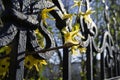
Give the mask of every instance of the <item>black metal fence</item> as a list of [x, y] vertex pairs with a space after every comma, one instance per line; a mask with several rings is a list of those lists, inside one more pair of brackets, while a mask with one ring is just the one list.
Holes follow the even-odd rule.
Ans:
[[[9, 75], [6, 80], [23, 80], [24, 76], [24, 58], [28, 55], [33, 55], [34, 57], [42, 59], [43, 58], [48, 59], [52, 55], [50, 51], [58, 49], [63, 48], [63, 61], [62, 65], [63, 69], [63, 80], [71, 80], [71, 54], [69, 53], [69, 49], [72, 45], [73, 46], [77, 44], [64, 45], [59, 47], [55, 47], [55, 45], [52, 34], [46, 29], [46, 25], [44, 25], [44, 19], [43, 21], [41, 17], [39, 21], [33, 19], [29, 19], [28, 15], [38, 14], [41, 11], [35, 12], [33, 8], [35, 2], [30, 4], [30, 9], [28, 8], [29, 12], [24, 12], [22, 8], [23, 4], [19, 2], [20, 6], [17, 6], [13, 4], [14, 2], [6, 0], [2, 0], [2, 2], [4, 6], [4, 14], [2, 17], [3, 22], [4, 26], [1, 30], [0, 33], [0, 47], [7, 46], [5, 45], [10, 45], [12, 48], [11, 54], [7, 55], [8, 54], [0, 56], [0, 59], [10, 56], [10, 60]], [[99, 53], [101, 58], [100, 59], [100, 65], [99, 69], [100, 71], [98, 77], [99, 75], [99, 80], [109, 79], [113, 80], [117, 80], [119, 78], [120, 74], [120, 54], [119, 45], [115, 44], [109, 30], [104, 32], [101, 39], [100, 45], [97, 44], [95, 40], [97, 35], [98, 31], [96, 24], [94, 23], [90, 17], [90, 15], [87, 15], [88, 20], [85, 19], [85, 16], [79, 16], [78, 14], [76, 21], [80, 26], [82, 31], [81, 32], [85, 38], [80, 41], [78, 45], [84, 47], [86, 47], [86, 59], [85, 63], [86, 71], [85, 76], [87, 77], [82, 79], [93, 80], [95, 80], [97, 72], [98, 67], [94, 67], [96, 59], [94, 58], [94, 54], [95, 54]], [[51, 10], [50, 13], [56, 20], [56, 27], [61, 31], [62, 37], [63, 42], [65, 42], [64, 35], [61, 30], [65, 27], [69, 28], [71, 23], [68, 24], [69, 19], [62, 19], [62, 16], [67, 13], [66, 12], [60, 0], [57, 1], [53, 0], [53, 3], [52, 3], [48, 1], [42, 0], [40, 4], [45, 6], [41, 6], [39, 10], [43, 9], [47, 7], [48, 9], [55, 6], [57, 7], [56, 10]], [[35, 36], [34, 30], [36, 29], [38, 28], [40, 32], [44, 35], [46, 41], [51, 43], [47, 43], [45, 49], [43, 49], [39, 46], [36, 35]], [[107, 10], [105, 7], [104, 13], [105, 12], [106, 23], [109, 28], [109, 22]], [[90, 9], [89, 0], [85, 0], [86, 11]], [[30, 51], [33, 54], [26, 54], [26, 50]], [[81, 12], [81, 6], [83, 5], [80, 5], [79, 12]], [[105, 6], [106, 7], [106, 5], [104, 2]], [[43, 4], [41, 4], [41, 3], [45, 3]], [[17, 7], [18, 11], [16, 9]], [[43, 16], [45, 15], [40, 16], [42, 17]]]

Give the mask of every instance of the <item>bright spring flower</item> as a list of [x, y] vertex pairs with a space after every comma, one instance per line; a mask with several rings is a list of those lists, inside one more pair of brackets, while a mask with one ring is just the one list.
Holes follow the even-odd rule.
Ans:
[[75, 24], [73, 28], [72, 27], [72, 31], [70, 31], [70, 32], [65, 29], [67, 28], [63, 28], [62, 31], [64, 34], [65, 44], [79, 44], [79, 42], [76, 38], [75, 40], [75, 37], [78, 36], [81, 38], [85, 38], [78, 32], [80, 31], [79, 26], [79, 24]]
[[[2, 78], [6, 75], [9, 70], [10, 61], [9, 63], [10, 59], [9, 57], [5, 57], [5, 58], [0, 59], [0, 76], [2, 76]], [[11, 51], [11, 50], [10, 46], [5, 46], [1, 48], [0, 51], [1, 57], [3, 55], [1, 54], [2, 52], [4, 56], [5, 55], [9, 54]]]
[[50, 8], [48, 9], [49, 8], [44, 8], [41, 13], [40, 13], [44, 24], [47, 25], [46, 19], [48, 18], [53, 20], [55, 19], [51, 18], [50, 17], [48, 14], [49, 12], [55, 9], [55, 7]]
[[62, 30], [63, 34], [64, 32], [65, 45], [72, 44], [79, 44], [79, 43], [75, 38], [76, 34], [80, 31], [78, 30], [77, 30], [69, 32], [65, 30]]
[[74, 1], [74, 5], [70, 8], [73, 8], [77, 6], [79, 7], [81, 5], [81, 1], [75, 0]]
[[90, 14], [94, 13], [96, 11], [92, 11], [90, 7], [84, 14], [84, 12], [80, 12], [79, 15], [82, 15], [85, 20], [86, 23], [91, 23], [92, 21], [91, 17], [90, 19]]
[[5, 57], [7, 58], [0, 59], [0, 76], [2, 76], [2, 78], [6, 75], [9, 70], [10, 61], [9, 63], [10, 58], [9, 57]]
[[71, 31], [72, 32], [69, 32], [65, 29], [67, 28], [63, 28], [62, 32], [64, 33], [65, 45], [68, 46], [72, 44], [76, 44], [72, 46], [71, 49], [71, 50], [73, 54], [78, 52], [75, 51], [77, 50], [77, 49], [81, 52], [79, 53], [87, 51], [86, 50], [86, 48], [80, 47], [79, 42], [80, 44], [79, 40], [76, 39], [76, 37], [79, 37], [80, 39], [84, 39], [84, 36], [81, 35], [80, 30], [80, 26], [77, 22], [73, 27]]
[[35, 31], [35, 35], [36, 34], [39, 45], [43, 48], [45, 46], [44, 41], [44, 37], [37, 28]]
[[0, 49], [0, 53], [4, 53], [5, 51], [5, 54], [9, 54], [11, 52], [11, 48], [9, 46], [5, 46]]
[[34, 66], [38, 72], [39, 71], [39, 67], [37, 66], [47, 65], [47, 62], [44, 60], [40, 60], [35, 58], [31, 55], [27, 55], [29, 56], [26, 56], [25, 61], [25, 67], [29, 69], [30, 71]]

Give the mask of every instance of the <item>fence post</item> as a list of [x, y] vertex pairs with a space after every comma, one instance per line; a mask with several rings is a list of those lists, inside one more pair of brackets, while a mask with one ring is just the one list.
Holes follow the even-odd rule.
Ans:
[[86, 66], [87, 74], [86, 73], [87, 77], [87, 80], [93, 80], [93, 57], [92, 44], [91, 37], [89, 35], [90, 40], [89, 38], [89, 46], [88, 44], [86, 55], [87, 53], [87, 59], [86, 64], [87, 62]]
[[68, 48], [64, 48], [63, 51], [63, 80], [71, 80], [71, 55], [68, 50]]
[[18, 33], [16, 37], [13, 42], [13, 49], [11, 54], [10, 55], [11, 61], [10, 59], [10, 63], [9, 78], [7, 79], [12, 80], [23, 80], [24, 76], [24, 60], [25, 56], [26, 44], [27, 36], [26, 35], [27, 31], [22, 31], [18, 32]]
[[102, 52], [101, 55], [101, 67], [100, 65], [101, 69], [101, 74], [100, 72], [101, 76], [101, 80], [104, 80], [105, 76], [105, 66], [104, 68], [105, 64], [104, 57], [104, 52]]

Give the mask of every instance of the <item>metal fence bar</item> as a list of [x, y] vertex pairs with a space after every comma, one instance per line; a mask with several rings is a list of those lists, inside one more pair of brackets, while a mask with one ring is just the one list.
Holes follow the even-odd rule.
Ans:
[[[94, 58], [93, 58], [94, 56], [93, 54], [94, 52], [102, 54], [101, 55], [100, 66], [101, 73], [100, 71], [101, 80], [120, 80], [120, 50], [118, 49], [116, 49], [114, 42], [113, 44], [113, 39], [111, 36], [109, 29], [109, 19], [107, 23], [108, 25], [108, 30], [105, 34], [104, 32], [105, 35], [101, 36], [103, 37], [102, 39], [100, 48], [94, 44], [95, 42], [94, 38], [97, 33], [96, 27], [92, 22], [89, 24], [85, 22], [85, 19], [81, 18], [81, 23], [80, 23], [84, 29], [82, 33], [84, 33], [85, 37], [87, 38], [86, 41], [87, 44], [85, 44], [86, 48], [87, 48], [86, 57], [87, 58], [86, 63], [86, 68], [87, 74], [86, 72], [87, 80], [94, 80], [94, 74], [95, 74], [93, 69], [94, 63], [93, 64]], [[7, 29], [5, 34], [4, 32], [4, 37], [3, 35], [1, 36], [0, 34], [1, 39], [0, 40], [0, 47], [4, 46], [8, 44], [13, 40], [12, 45], [13, 50], [12, 51], [10, 55], [11, 60], [10, 61], [10, 66], [9, 75], [8, 79], [11, 80], [23, 80], [24, 76], [24, 61], [26, 48], [27, 42], [27, 36], [28, 38], [27, 32], [31, 31], [31, 38], [29, 35], [29, 37], [31, 41], [32, 46], [36, 52], [35, 53], [42, 51], [37, 42], [36, 35], [35, 37], [34, 32], [32, 28], [27, 29], [25, 28], [20, 28], [20, 26], [14, 26], [14, 28], [8, 29], [8, 33], [10, 29], [10, 32], [12, 32], [9, 36], [8, 34], [6, 38], [5, 36], [7, 32]], [[63, 46], [57, 48], [53, 47], [51, 48], [43, 49], [43, 52], [52, 50], [56, 49], [63, 48], [63, 66], [62, 64], [63, 70], [63, 80], [72, 80], [71, 69], [71, 55], [69, 51], [68, 47], [67, 47], [63, 45]], [[58, 29], [61, 30], [66, 24], [64, 20], [62, 20], [61, 15], [60, 17], [54, 9], [54, 11], [50, 13], [55, 17], [57, 22], [56, 24]], [[87, 4], [85, 5], [88, 9], [90, 7], [89, 2], [89, 0], [85, 0]], [[107, 12], [105, 13], [106, 17], [107, 19], [108, 17]], [[16, 28], [16, 32], [15, 30], [12, 31], [11, 29], [13, 29]], [[41, 54], [42, 57], [45, 57], [45, 55]], [[62, 8], [60, 8], [61, 6], [57, 7], [61, 9], [62, 12]], [[54, 2], [54, 3], [59, 4], [58, 2]], [[10, 28], [11, 26], [10, 27], [6, 27], [6, 28]], [[7, 4], [6, 6], [8, 7]], [[60, 24], [63, 23], [65, 24]], [[105, 5], [106, 7], [106, 4]], [[9, 40], [6, 40], [7, 39]], [[64, 43], [64, 40], [63, 41]], [[109, 79], [106, 79], [107, 78]]]
[[87, 62], [86, 66], [87, 70], [86, 68], [87, 71], [87, 75], [86, 73], [87, 77], [87, 80], [93, 80], [93, 57], [92, 44], [91, 39], [89, 39], [89, 46], [88, 44], [86, 55], [87, 53], [87, 59], [86, 64]]
[[[11, 58], [10, 61], [11, 59], [9, 75], [8, 79], [11, 80], [22, 80], [24, 77], [24, 60], [25, 56], [26, 44], [27, 37], [26, 36], [26, 31], [20, 31], [18, 35], [16, 37], [13, 43], [14, 44], [13, 47], [12, 53], [10, 55]], [[19, 37], [21, 38], [18, 38]]]
[[69, 52], [68, 54], [68, 48], [64, 48], [63, 51], [64, 55], [63, 53], [63, 80], [71, 80], [71, 56]]

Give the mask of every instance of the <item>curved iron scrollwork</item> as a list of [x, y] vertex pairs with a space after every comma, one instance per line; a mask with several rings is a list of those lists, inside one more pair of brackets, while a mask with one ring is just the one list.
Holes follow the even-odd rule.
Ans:
[[[57, 28], [61, 29], [63, 25], [60, 26], [61, 23], [59, 22], [62, 21], [60, 14], [63, 15], [60, 13], [62, 9], [61, 9], [60, 5], [56, 5], [58, 6], [55, 5], [60, 3], [58, 2], [53, 2], [56, 4], [54, 4], [51, 2], [43, 0], [34, 0], [36, 1], [23, 0], [25, 2], [22, 2], [22, 0], [14, 1], [15, 0], [2, 0], [3, 4], [5, 8], [1, 18], [3, 18], [2, 19], [4, 26], [1, 30], [0, 33], [0, 47], [2, 47], [12, 43], [14, 51], [13, 50], [9, 56], [12, 58], [10, 65], [9, 78], [11, 80], [22, 80], [24, 76], [24, 61], [26, 49], [28, 42], [30, 46], [29, 47], [30, 49], [28, 50], [33, 50], [37, 53], [33, 53], [32, 55], [37, 58], [40, 59], [49, 59], [52, 55], [51, 51], [49, 51], [42, 53], [42, 51], [40, 53], [40, 50], [43, 50], [43, 49], [38, 43], [36, 35], [34, 31], [34, 30], [38, 28], [40, 33], [43, 35], [46, 41], [46, 45], [45, 45], [44, 49], [54, 48], [55, 46], [55, 42], [53, 37], [51, 33], [47, 30], [45, 25], [44, 25], [42, 20], [39, 19], [37, 21], [37, 16], [41, 10], [42, 10], [45, 8], [50, 8], [56, 6], [56, 9], [58, 10], [51, 11], [51, 14], [55, 16], [57, 22], [56, 23], [57, 27], [59, 24], [59, 27]], [[33, 18], [31, 17], [35, 17], [35, 19]], [[39, 20], [41, 21], [39, 23]], [[16, 68], [19, 67], [19, 69]], [[59, 19], [60, 21], [58, 21]], [[17, 5], [18, 4], [20, 5]], [[12, 19], [14, 20], [11, 20]], [[36, 55], [38, 56], [35, 56]]]
[[[93, 65], [94, 57], [93, 53], [95, 52], [96, 54], [99, 53], [101, 54], [101, 61], [100, 65], [101, 79], [102, 80], [113, 77], [120, 76], [120, 50], [117, 44], [115, 44], [109, 30], [109, 19], [108, 14], [106, 8], [105, 11], [105, 19], [107, 26], [108, 31], [104, 32], [101, 39], [100, 45], [96, 44], [95, 40], [98, 34], [98, 30], [96, 25], [92, 20], [89, 15], [86, 17], [90, 19], [86, 21], [85, 17], [81, 16], [77, 16], [76, 20], [79, 24], [82, 32], [81, 32], [84, 36], [85, 38], [80, 40], [79, 44], [74, 44], [66, 46], [66, 45], [61, 46], [56, 48], [55, 46], [55, 42], [53, 36], [47, 29], [47, 27], [43, 20], [41, 14], [40, 16], [38, 15], [43, 9], [47, 9], [55, 7], [55, 9], [50, 11], [49, 13], [56, 19], [56, 26], [60, 31], [62, 35], [62, 39], [64, 44], [65, 40], [63, 36], [62, 29], [67, 28], [69, 33], [71, 28], [71, 23], [66, 23], [68, 22], [66, 21], [70, 19], [63, 19], [63, 14], [67, 14], [65, 10], [62, 5], [60, 0], [52, 0], [52, 2], [45, 0], [32, 0], [34, 1], [28, 0], [16, 0], [18, 1], [12, 0], [2, 0], [4, 6], [4, 10], [2, 16], [1, 16], [4, 26], [0, 31], [0, 48], [7, 45], [12, 44], [13, 49], [10, 55], [6, 55], [11, 57], [11, 62], [9, 74], [9, 79], [12, 80], [22, 80], [24, 76], [24, 59], [26, 55], [32, 55], [36, 58], [41, 59], [48, 59], [53, 55], [52, 50], [62, 48], [64, 53], [63, 56], [63, 80], [69, 80], [71, 79], [70, 68], [71, 61], [70, 60], [70, 56], [68, 48], [69, 47], [76, 45], [82, 46], [87, 48], [86, 55], [87, 59], [86, 64], [86, 69], [87, 73], [86, 75], [88, 80], [94, 80], [94, 74]], [[38, 43], [37, 38], [35, 32], [33, 32], [37, 29], [38, 29], [40, 33], [44, 36], [46, 43], [45, 47], [43, 49]], [[89, 0], [85, 0], [85, 5], [87, 10], [86, 11], [90, 9], [90, 7]], [[35, 51], [31, 54], [27, 54], [25, 53], [27, 49]], [[81, 12], [81, 4], [79, 10], [80, 8], [79, 12]], [[106, 5], [104, 2], [104, 6], [106, 7]], [[81, 2], [84, 1], [84, 0], [81, 0]], [[83, 15], [82, 12], [81, 15]]]
[[[83, 40], [83, 46], [87, 47], [86, 55], [87, 57], [87, 65], [86, 63], [87, 67], [86, 65], [87, 74], [86, 75], [88, 80], [94, 80], [94, 75], [95, 73], [93, 71], [93, 64], [94, 66], [93, 62], [94, 60], [93, 58], [94, 54], [93, 56], [94, 51], [96, 53], [100, 53], [101, 55], [101, 60], [100, 58], [101, 63], [100, 66], [101, 80], [103, 80], [107, 78], [110, 78], [120, 76], [119, 63], [119, 59], [118, 61], [119, 55], [119, 47], [115, 43], [110, 33], [109, 28], [109, 18], [106, 8], [105, 8], [105, 20], [107, 24], [107, 27], [108, 31], [104, 32], [102, 36], [102, 38], [100, 44], [101, 45], [96, 44], [95, 37], [96, 39], [97, 33], [98, 33], [96, 24], [92, 21], [91, 23], [86, 23], [83, 17], [79, 18], [81, 19], [77, 21], [81, 24], [81, 26], [82, 32], [85, 37], [85, 40]], [[90, 8], [89, 4], [89, 0], [86, 0], [86, 3], [87, 9]], [[105, 6], [106, 7], [106, 3], [105, 4], [104, 2]]]
[[[35, 22], [32, 18], [29, 20], [28, 20], [26, 18], [27, 16], [18, 11], [14, 10], [14, 8], [8, 8], [13, 11], [10, 11], [11, 13], [4, 15], [3, 14], [3, 19], [5, 19], [5, 16], [10, 14], [13, 15], [9, 17], [13, 18], [11, 17], [15, 18], [14, 17], [18, 18], [18, 20], [16, 18], [17, 22], [19, 20], [22, 20], [16, 23], [15, 21], [14, 21], [10, 23], [9, 22], [10, 22], [8, 19], [8, 22], [4, 22], [5, 23], [4, 27], [5, 26], [4, 28], [8, 30], [1, 30], [1, 35], [0, 42], [1, 40], [0, 45], [1, 43], [0, 47], [4, 46], [10, 43], [14, 39], [17, 34], [20, 34], [19, 31], [20, 33], [20, 30], [26, 31], [26, 35], [25, 33], [26, 36], [30, 36], [29, 39], [30, 37], [30, 41], [36, 52], [37, 50], [35, 49], [38, 49], [38, 51], [42, 49], [38, 47], [39, 45], [37, 41], [37, 39], [35, 35], [33, 30], [37, 28], [39, 28], [39, 30], [44, 36], [46, 40], [47, 43], [47, 41], [51, 43], [46, 44], [46, 45], [45, 49], [46, 48], [54, 47], [55, 45], [53, 38], [51, 34], [43, 25], [39, 25], [37, 22], [39, 21], [35, 20]], [[46, 54], [39, 54], [40, 56], [46, 59], [50, 58], [49, 57], [49, 55], [43, 56]], [[2, 2], [6, 4], [3, 4], [7, 7], [8, 6], [6, 3], [11, 3], [9, 2], [4, 1]], [[8, 5], [11, 5], [13, 5], [10, 7], [15, 7], [13, 6], [14, 2], [10, 2], [12, 3]], [[25, 20], [27, 20], [28, 22], [27, 21], [28, 25], [26, 25]], [[31, 28], [29, 27], [27, 28], [26, 26], [32, 26]], [[8, 9], [5, 9], [6, 12]], [[24, 21], [22, 24], [21, 21]], [[48, 6], [50, 4], [49, 2]], [[37, 43], [36, 44], [36, 45], [33, 44]], [[33, 14], [35, 13], [30, 13]], [[45, 3], [44, 1], [43, 3]], [[29, 17], [27, 18], [29, 19]], [[20, 25], [21, 24], [23, 25]], [[25, 27], [22, 27], [23, 26]]]

